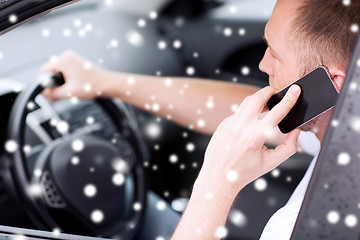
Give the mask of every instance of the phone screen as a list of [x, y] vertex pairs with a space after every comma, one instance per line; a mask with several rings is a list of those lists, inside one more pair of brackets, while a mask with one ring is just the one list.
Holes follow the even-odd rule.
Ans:
[[297, 102], [284, 119], [278, 125], [282, 133], [288, 133], [306, 123], [326, 111], [335, 106], [339, 94], [338, 93], [328, 73], [324, 67], [319, 67], [271, 97], [267, 104], [268, 108], [271, 109], [282, 100], [291, 85], [296, 84], [300, 86], [301, 90], [301, 94]]

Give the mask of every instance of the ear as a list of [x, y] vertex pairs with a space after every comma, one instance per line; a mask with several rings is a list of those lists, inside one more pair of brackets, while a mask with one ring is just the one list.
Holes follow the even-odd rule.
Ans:
[[338, 92], [340, 92], [341, 89], [345, 79], [346, 71], [338, 68], [336, 68], [332, 67], [334, 68], [329, 68], [330, 75], [334, 84], [336, 87]]

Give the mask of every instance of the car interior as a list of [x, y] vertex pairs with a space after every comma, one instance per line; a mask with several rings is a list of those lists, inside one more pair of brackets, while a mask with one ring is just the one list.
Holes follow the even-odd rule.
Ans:
[[[275, 0], [231, 0], [227, 1], [177, 0], [135, 0], [125, 3], [119, 0], [87, 0], [70, 3], [65, 1], [56, 9], [21, 26], [12, 27], [6, 18], [0, 30], [3, 34], [0, 38], [0, 118], [1, 134], [0, 215], [0, 225], [21, 228], [51, 231], [58, 228], [63, 233], [94, 237], [132, 239], [141, 230], [145, 207], [134, 209], [133, 205], [146, 206], [146, 191], [153, 191], [180, 216], [190, 196], [193, 184], [201, 167], [205, 150], [211, 136], [204, 135], [142, 110], [125, 104], [117, 99], [99, 99], [84, 101], [73, 98], [50, 103], [40, 94], [44, 88], [64, 82], [61, 74], [40, 76], [40, 67], [66, 50], [71, 49], [103, 68], [115, 71], [162, 76], [182, 76], [249, 84], [261, 87], [268, 85], [268, 77], [257, 68], [266, 48], [263, 38], [264, 27], [271, 14]], [[258, 239], [269, 217], [286, 202], [305, 172], [313, 156], [299, 153], [262, 178], [266, 186], [260, 189], [252, 183], [240, 192], [230, 213], [227, 225], [229, 233], [226, 239]], [[2, 11], [24, 1], [14, 0], [1, 5]], [[38, 3], [24, 6], [35, 9]], [[176, 164], [169, 159], [176, 156]]]

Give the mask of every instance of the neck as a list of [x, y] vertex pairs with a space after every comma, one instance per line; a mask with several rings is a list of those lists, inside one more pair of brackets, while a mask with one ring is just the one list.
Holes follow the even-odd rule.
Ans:
[[323, 127], [318, 128], [316, 132], [315, 130], [314, 132], [316, 136], [319, 140], [321, 144], [322, 144], [325, 134], [327, 130], [327, 128], [329, 125], [329, 124], [331, 117], [331, 113], [329, 117], [327, 117], [319, 119], [319, 123], [318, 125]]

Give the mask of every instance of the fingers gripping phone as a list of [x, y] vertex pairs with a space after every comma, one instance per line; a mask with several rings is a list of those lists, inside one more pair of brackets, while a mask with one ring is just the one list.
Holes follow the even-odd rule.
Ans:
[[311, 120], [335, 106], [339, 94], [338, 93], [327, 71], [324, 67], [319, 67], [271, 97], [267, 103], [269, 110], [270, 110], [282, 100], [290, 86], [294, 84], [300, 85], [301, 93], [298, 100], [294, 106], [281, 122], [278, 125], [282, 133], [288, 133], [295, 129], [300, 127]]

